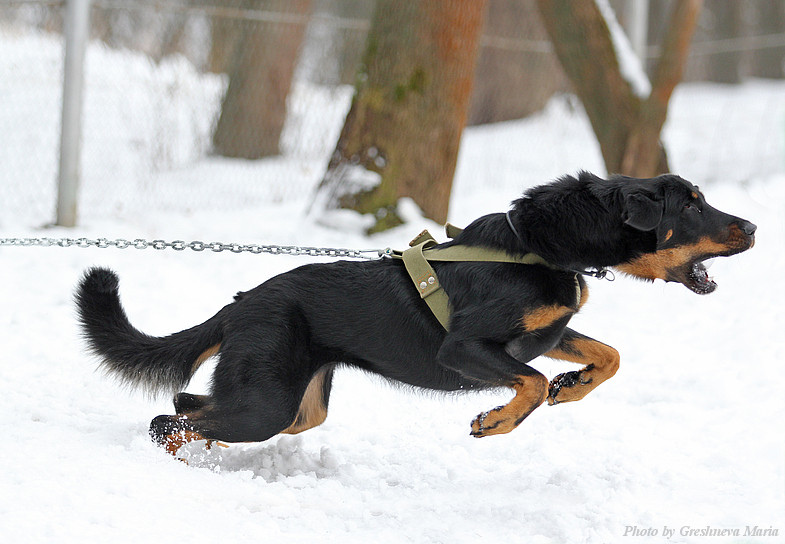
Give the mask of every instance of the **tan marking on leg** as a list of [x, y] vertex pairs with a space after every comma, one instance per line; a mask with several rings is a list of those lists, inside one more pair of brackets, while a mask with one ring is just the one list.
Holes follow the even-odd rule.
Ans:
[[323, 396], [323, 388], [326, 373], [318, 372], [311, 380], [302, 399], [297, 416], [292, 424], [286, 429], [280, 432], [283, 434], [297, 434], [317, 426], [323, 423], [328, 415]]
[[477, 437], [508, 433], [516, 427], [532, 412], [545, 401], [548, 393], [548, 380], [542, 373], [527, 376], [519, 376], [519, 381], [511, 386], [515, 392], [515, 396], [509, 403], [478, 415], [471, 424], [471, 435]]
[[551, 382], [548, 399], [550, 405], [565, 402], [580, 400], [599, 385], [614, 375], [619, 368], [620, 358], [618, 351], [611, 347], [595, 340], [587, 338], [577, 338], [569, 342], [568, 346], [555, 348], [545, 353], [546, 357], [568, 361], [586, 365], [581, 371], [577, 372], [572, 384], [563, 378], [567, 373], [558, 376]]
[[219, 352], [221, 346], [220, 342], [210, 347], [200, 354], [195, 361], [192, 367], [192, 373], [196, 372], [197, 369], [207, 360], [211, 357], [215, 355]]
[[537, 308], [527, 313], [521, 321], [526, 331], [531, 331], [541, 329], [546, 327], [552, 324], [558, 320], [575, 311], [574, 309], [564, 306], [555, 304]]

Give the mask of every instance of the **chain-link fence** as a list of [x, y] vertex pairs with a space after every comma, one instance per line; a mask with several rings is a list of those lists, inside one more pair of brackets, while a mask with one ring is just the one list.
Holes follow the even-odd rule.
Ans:
[[[130, 2], [92, 0], [90, 40], [86, 55], [81, 165], [82, 211], [96, 216], [133, 211], [141, 207], [204, 207], [231, 209], [260, 202], [285, 202], [311, 192], [322, 176], [349, 108], [374, 6], [373, 0], [167, 0]], [[63, 68], [63, 1], [0, 0], [0, 197], [0, 226], [8, 219], [34, 225], [52, 221], [55, 206]], [[529, 119], [534, 131], [543, 122], [551, 127], [525, 149], [501, 151], [491, 138], [481, 163], [469, 167], [483, 170], [489, 183], [498, 183], [514, 170], [525, 176], [526, 161], [551, 160], [555, 175], [601, 164], [597, 158], [588, 161], [585, 149], [596, 143], [574, 144], [566, 135], [586, 126], [580, 106], [569, 98], [552, 98], [570, 90], [538, 17], [534, 0], [491, 0], [486, 16], [469, 115], [470, 126], [522, 118], [545, 109]], [[675, 96], [672, 113], [700, 114], [699, 138], [716, 140], [707, 156], [706, 146], [669, 150], [677, 165], [703, 164], [702, 173], [739, 180], [779, 172], [784, 168], [785, 107], [781, 85], [773, 83], [747, 90], [729, 87], [714, 93], [710, 105]], [[758, 0], [731, 18], [713, 2], [705, 6], [688, 71], [689, 79], [737, 80], [752, 77], [775, 77], [778, 61], [781, 78], [785, 34], [770, 17], [784, 3]], [[648, 49], [654, 55], [671, 2], [651, 2]], [[748, 130], [751, 117], [757, 130], [729, 141], [725, 136]], [[627, 2], [611, 1], [622, 21]], [[719, 76], [723, 62], [735, 76]], [[482, 139], [483, 127], [468, 129]]]

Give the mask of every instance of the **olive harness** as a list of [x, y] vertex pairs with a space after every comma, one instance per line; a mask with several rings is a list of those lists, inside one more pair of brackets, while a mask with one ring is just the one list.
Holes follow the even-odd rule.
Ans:
[[[520, 256], [514, 256], [503, 250], [474, 246], [456, 245], [444, 248], [433, 247], [439, 244], [428, 230], [424, 230], [409, 243], [410, 248], [402, 251], [387, 249], [385, 255], [397, 259], [401, 259], [416, 289], [443, 328], [448, 331], [451, 312], [449, 297], [442, 287], [438, 278], [430, 262], [485, 262], [508, 263], [527, 265], [541, 265], [558, 270], [568, 271], [577, 274], [588, 275], [602, 279], [611, 272], [604, 268], [582, 270], [561, 268], [552, 265], [538, 255], [530, 252]], [[445, 229], [448, 238], [453, 239], [464, 230], [447, 223]], [[511, 221], [508, 211], [506, 217], [508, 225], [522, 245], [523, 240]], [[613, 280], [612, 273], [609, 281]]]

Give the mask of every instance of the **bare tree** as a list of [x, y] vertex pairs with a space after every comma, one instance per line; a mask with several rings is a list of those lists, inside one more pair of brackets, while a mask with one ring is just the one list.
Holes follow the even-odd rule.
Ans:
[[469, 126], [523, 118], [543, 108], [549, 99], [557, 92], [567, 90], [568, 83], [557, 58], [553, 55], [548, 42], [548, 37], [534, 3], [520, 0], [494, 0], [488, 4], [486, 18], [476, 70], [468, 121]]
[[318, 192], [320, 205], [330, 208], [347, 208], [376, 215], [376, 223], [370, 231], [384, 230], [401, 222], [397, 209], [398, 200], [405, 196], [411, 197], [428, 217], [440, 222], [446, 219], [461, 133], [465, 125], [479, 38], [484, 14], [484, 0], [421, 0], [413, 1], [379, 0], [371, 24], [362, 65], [357, 80], [355, 95], [334, 153]]
[[[714, 2], [706, 9], [713, 14], [712, 36], [716, 39], [731, 39], [741, 37], [743, 33], [744, 9], [750, 7], [743, 2]], [[707, 68], [707, 79], [714, 82], [736, 84], [741, 82], [742, 74], [740, 69], [744, 55], [742, 51], [732, 50], [713, 53], [709, 58]]]
[[[758, 32], [764, 35], [771, 35], [782, 34], [785, 30], [785, 3], [781, 0], [759, 0], [756, 20]], [[768, 78], [782, 78], [785, 74], [785, 47], [767, 47], [755, 52], [754, 57], [753, 75]]]
[[651, 92], [645, 100], [636, 96], [630, 84], [621, 73], [619, 62], [607, 24], [594, 0], [538, 0], [539, 9], [559, 59], [583, 104], [598, 140], [608, 172], [625, 174], [638, 177], [649, 177], [669, 170], [665, 151], [658, 137], [667, 114], [668, 103], [675, 87], [682, 77], [690, 42], [703, 0], [677, 0], [673, 9], [661, 56], [655, 68]]
[[667, 116], [669, 101], [675, 88], [681, 79], [687, 60], [690, 41], [696, 25], [701, 5], [701, 0], [681, 0], [675, 5], [669, 28], [664, 41], [664, 48], [656, 68], [652, 81], [652, 89], [647, 99], [641, 103], [636, 121], [631, 130], [622, 161], [621, 172], [628, 175], [638, 177], [646, 177], [665, 172], [669, 170], [662, 145], [659, 136]]
[[[296, 16], [273, 24], [251, 21], [243, 23], [243, 36], [232, 49], [235, 55], [231, 62], [230, 81], [222, 106], [220, 117], [213, 136], [214, 150], [218, 155], [255, 159], [278, 154], [280, 137], [286, 114], [286, 98], [290, 88], [298, 54], [302, 44], [306, 26], [305, 18], [310, 11], [310, 0], [249, 0], [244, 3], [245, 8], [286, 15]], [[218, 61], [214, 56], [214, 63], [226, 62], [226, 58]]]

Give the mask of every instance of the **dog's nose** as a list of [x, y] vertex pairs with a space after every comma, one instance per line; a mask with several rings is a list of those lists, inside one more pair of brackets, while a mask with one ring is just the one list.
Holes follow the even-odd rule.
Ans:
[[756, 232], [757, 226], [750, 222], [744, 220], [738, 220], [737, 224], [741, 231], [748, 235], [752, 235]]

